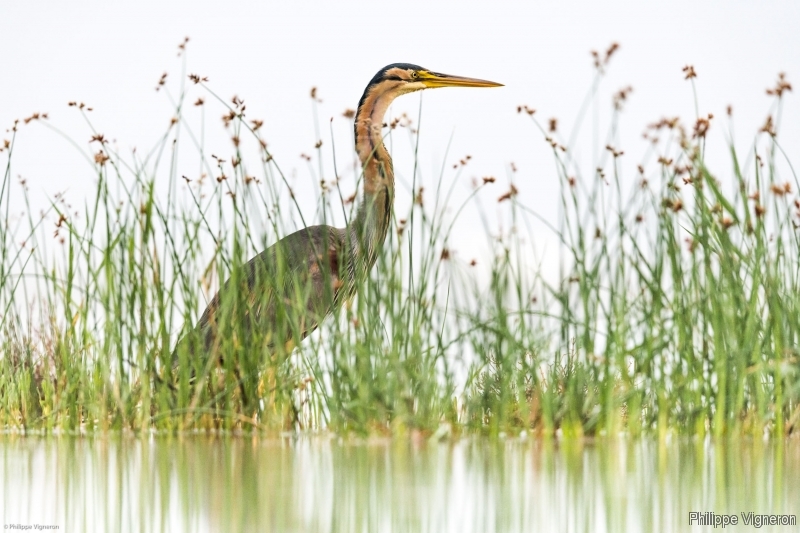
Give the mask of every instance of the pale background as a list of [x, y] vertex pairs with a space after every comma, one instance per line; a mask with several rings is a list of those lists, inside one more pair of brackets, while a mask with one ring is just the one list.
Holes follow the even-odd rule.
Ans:
[[[122, 153], [151, 148], [165, 130], [173, 111], [164, 91], [154, 91], [161, 74], [168, 71], [167, 85], [173, 95], [179, 91], [182, 61], [176, 46], [189, 35], [187, 70], [210, 78], [210, 87], [226, 100], [235, 94], [245, 99], [249, 117], [264, 119], [264, 134], [275, 157], [297, 186], [296, 191], [313, 217], [315, 189], [302, 153], [314, 154], [318, 126], [323, 144], [323, 178], [332, 179], [330, 116], [342, 175], [352, 160], [351, 125], [341, 112], [355, 106], [368, 80], [387, 62], [413, 62], [436, 71], [495, 80], [506, 85], [499, 89], [448, 89], [424, 92], [419, 179], [431, 190], [443, 166], [446, 183], [456, 180], [457, 201], [469, 194], [472, 178], [494, 175], [499, 181], [480, 196], [489, 218], [501, 219], [496, 200], [512, 179], [519, 192], [518, 200], [549, 221], [557, 223], [558, 186], [552, 155], [529, 119], [516, 113], [520, 103], [536, 108], [540, 121], [557, 116], [561, 133], [568, 137], [594, 77], [589, 50], [604, 50], [613, 41], [621, 45], [602, 84], [596, 106], [582, 126], [574, 151], [588, 177], [605, 147], [612, 93], [629, 84], [634, 90], [622, 114], [617, 147], [624, 149], [623, 175], [632, 181], [648, 145], [640, 137], [646, 125], [664, 116], [681, 115], [690, 126], [695, 118], [693, 93], [681, 70], [687, 63], [695, 66], [700, 114], [715, 114], [709, 140], [709, 163], [722, 179], [730, 175], [725, 108], [733, 105], [736, 148], [747, 153], [773, 102], [764, 92], [784, 70], [790, 82], [800, 83], [800, 3], [786, 1], [730, 2], [354, 2], [111, 2], [107, 1], [15, 2], [0, 2], [0, 47], [3, 67], [0, 76], [0, 135], [17, 118], [48, 111], [51, 122], [88, 151], [89, 129], [67, 101], [82, 101], [94, 107], [91, 118], [98, 131], [115, 140]], [[94, 192], [95, 174], [74, 146], [34, 122], [19, 131], [11, 174], [27, 180], [36, 210], [46, 206], [55, 193], [64, 191], [73, 205], [81, 206]], [[474, 212], [458, 219], [452, 245], [463, 262], [486, 253], [484, 232]], [[403, 131], [393, 142], [398, 181], [397, 210], [408, 209], [413, 156]], [[789, 93], [783, 112], [781, 140], [790, 157], [800, 153], [800, 107], [797, 93]], [[208, 109], [208, 151], [229, 157], [231, 149], [219, 120], [221, 108]], [[551, 265], [556, 243], [543, 225], [535, 230], [537, 257]], [[416, 120], [421, 96], [411, 95], [398, 100], [387, 118], [406, 112]], [[458, 176], [451, 166], [468, 153], [473, 157]], [[308, 90], [318, 86], [317, 127]], [[195, 162], [177, 172], [193, 176], [198, 173]], [[207, 94], [192, 86], [189, 100]]]

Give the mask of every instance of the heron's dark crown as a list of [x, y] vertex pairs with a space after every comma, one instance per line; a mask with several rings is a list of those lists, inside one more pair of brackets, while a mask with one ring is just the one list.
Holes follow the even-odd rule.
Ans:
[[422, 67], [418, 65], [406, 63], [394, 63], [386, 66], [379, 70], [367, 85], [367, 88], [384, 80], [387, 79], [387, 73], [392, 69], [397, 68], [405, 70], [427, 70]]
[[387, 74], [393, 69], [397, 68], [405, 70], [413, 70], [420, 71], [427, 70], [418, 65], [407, 63], [394, 63], [386, 66], [379, 70], [367, 85], [356, 109], [360, 110], [371, 88], [387, 80], [399, 80], [399, 79]]

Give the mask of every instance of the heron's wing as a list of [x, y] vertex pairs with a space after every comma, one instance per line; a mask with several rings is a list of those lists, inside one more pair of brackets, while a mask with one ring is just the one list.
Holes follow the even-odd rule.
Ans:
[[209, 304], [197, 325], [197, 330], [204, 332], [206, 349], [214, 349], [220, 329], [230, 328], [242, 330], [250, 336], [266, 336], [267, 346], [303, 338], [315, 329], [325, 316], [332, 311], [343, 285], [340, 272], [344, 262], [343, 231], [329, 226], [312, 226], [298, 231], [286, 237], [249, 261], [225, 283]]
[[[343, 264], [343, 231], [327, 226], [313, 226], [293, 233], [261, 253], [263, 270], [251, 269], [253, 275], [252, 286], [257, 288], [266, 285], [267, 290], [254, 308], [257, 322], [266, 325], [277, 325], [286, 318], [294, 331], [286, 331], [288, 336], [303, 338], [317, 327], [324, 317], [331, 312], [342, 285], [339, 266]], [[264, 280], [258, 279], [263, 272]]]

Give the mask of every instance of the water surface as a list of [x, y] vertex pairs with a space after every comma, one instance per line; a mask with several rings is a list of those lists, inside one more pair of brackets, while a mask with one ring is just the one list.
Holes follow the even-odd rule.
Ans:
[[[272, 439], [227, 436], [131, 437], [40, 437], [0, 436], [0, 501], [4, 526], [51, 525], [62, 531], [180, 532], [247, 531], [317, 532], [520, 532], [717, 531], [721, 530], [689, 524], [689, 512], [780, 514], [800, 515], [800, 439], [772, 442], [741, 440], [714, 442], [709, 440], [629, 441], [623, 440], [565, 441], [467, 439], [454, 442], [395, 440], [344, 441], [330, 436]], [[744, 525], [740, 524], [726, 531], [800, 531], [798, 526], [753, 527]]]

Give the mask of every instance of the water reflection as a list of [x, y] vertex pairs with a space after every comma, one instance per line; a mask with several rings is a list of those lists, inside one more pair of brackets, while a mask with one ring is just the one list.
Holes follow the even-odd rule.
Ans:
[[[195, 436], [138, 438], [47, 438], [0, 436], [0, 498], [4, 525], [56, 525], [60, 531], [234, 531], [328, 532], [711, 531], [710, 527], [689, 526], [689, 511], [735, 514], [748, 511], [800, 515], [800, 442], [796, 439], [770, 443], [758, 441], [592, 442], [490, 441], [479, 439], [417, 445], [408, 441], [386, 440], [355, 443], [320, 437], [276, 439]], [[772, 529], [784, 532], [799, 529], [785, 526]], [[736, 530], [755, 528], [740, 525]]]

